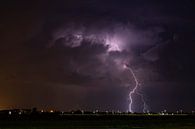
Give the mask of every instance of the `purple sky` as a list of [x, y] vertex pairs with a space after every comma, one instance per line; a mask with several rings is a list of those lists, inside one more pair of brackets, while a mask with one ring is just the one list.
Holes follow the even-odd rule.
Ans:
[[[175, 111], [181, 109], [185, 111], [192, 111], [195, 107], [194, 101], [195, 97], [195, 84], [193, 76], [195, 72], [194, 47], [195, 20], [194, 15], [195, 11], [191, 0], [180, 2], [175, 0], [171, 1], [164, 0], [160, 2], [139, 0], [134, 1], [126, 0], [85, 0], [84, 2], [79, 0], [58, 0], [51, 2], [42, 0], [28, 1], [17, 1], [3, 2], [0, 6], [1, 17], [0, 26], [0, 39], [1, 43], [0, 52], [0, 108], [29, 108], [33, 107], [49, 109], [53, 108], [61, 110], [68, 110], [77, 109], [92, 110], [96, 109], [103, 110], [119, 110], [124, 111], [128, 110], [129, 100], [129, 93], [135, 86], [135, 82], [133, 77], [129, 70], [123, 68], [125, 63], [134, 70], [136, 76], [140, 83], [137, 92], [142, 93], [147, 104], [147, 109], [151, 111], [158, 112], [165, 109], [169, 111]], [[143, 104], [139, 95], [133, 95], [134, 102], [132, 107], [135, 112], [142, 112]]]

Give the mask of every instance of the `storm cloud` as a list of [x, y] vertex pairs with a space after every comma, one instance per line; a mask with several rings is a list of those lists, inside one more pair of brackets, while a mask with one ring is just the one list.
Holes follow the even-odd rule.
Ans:
[[[20, 2], [4, 3], [3, 14], [2, 20], [0, 25], [1, 43], [0, 54], [1, 60], [0, 69], [1, 91], [2, 107], [29, 107], [36, 106], [39, 108], [54, 108], [63, 110], [80, 109], [92, 110], [96, 109], [105, 110], [118, 110], [127, 111], [129, 101], [128, 99], [129, 91], [133, 89], [135, 83], [130, 72], [124, 69], [122, 65], [127, 64], [133, 68], [135, 73], [141, 84], [139, 91], [144, 95], [149, 106], [149, 110], [158, 111], [165, 107], [171, 110], [176, 109], [179, 104], [171, 105], [168, 98], [173, 95], [173, 101], [178, 99], [179, 94], [182, 90], [174, 96], [175, 92], [174, 89], [178, 87], [182, 88], [187, 87], [194, 90], [193, 86], [194, 82], [192, 77], [194, 61], [190, 61], [194, 53], [193, 49], [193, 31], [194, 25], [192, 15], [193, 10], [189, 1], [185, 3], [188, 8], [182, 6], [184, 3], [179, 3], [173, 7], [174, 2], [142, 2], [116, 1], [118, 0], [104, 2], [95, 0], [91, 1], [62, 1], [60, 0], [55, 2], [37, 1], [30, 3], [22, 1]], [[136, 102], [133, 108], [137, 112], [141, 112], [143, 107], [140, 96], [135, 96]], [[155, 94], [162, 91], [157, 100], [153, 100]], [[186, 110], [188, 110], [194, 106], [188, 103]], [[166, 106], [160, 105], [155, 105], [160, 101]], [[167, 94], [167, 98], [162, 97], [169, 91], [173, 91]], [[184, 100], [191, 98], [185, 95]], [[186, 81], [190, 86], [184, 86]], [[167, 100], [169, 104], [166, 104]]]

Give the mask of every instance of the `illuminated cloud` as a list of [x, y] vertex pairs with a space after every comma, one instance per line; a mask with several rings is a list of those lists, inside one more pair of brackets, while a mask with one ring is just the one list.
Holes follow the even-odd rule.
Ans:
[[[159, 111], [165, 104], [170, 109], [174, 109], [180, 104], [186, 103], [187, 110], [194, 106], [192, 101], [194, 97], [194, 67], [195, 65], [193, 56], [194, 55], [194, 8], [190, 1], [158, 1], [152, 2], [141, 0], [142, 1], [116, 0], [87, 0], [83, 1], [75, 0], [58, 0], [50, 2], [40, 1], [23, 1], [2, 2], [0, 10], [2, 14], [0, 25], [1, 44], [0, 51], [0, 83], [1, 90], [0, 93], [0, 105], [7, 105], [12, 106], [17, 105], [27, 107], [36, 106], [42, 108], [53, 105], [60, 109], [84, 108], [89, 110], [101, 106], [103, 110], [112, 109], [127, 111], [129, 102], [128, 99], [129, 90], [133, 89], [135, 83], [132, 77], [128, 71], [124, 70], [124, 64], [130, 65], [134, 70], [142, 87], [138, 90], [145, 95], [147, 102], [154, 111]], [[134, 105], [135, 111], [142, 112], [143, 103], [138, 95], [136, 104]], [[165, 95], [167, 91], [172, 91], [172, 94]], [[185, 95], [181, 96], [186, 89]]]

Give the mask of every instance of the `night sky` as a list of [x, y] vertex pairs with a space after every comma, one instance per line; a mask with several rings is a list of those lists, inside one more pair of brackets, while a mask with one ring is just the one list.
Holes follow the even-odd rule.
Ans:
[[189, 112], [195, 109], [195, 21], [195, 7], [191, 0], [165, 0], [159, 1], [133, 0], [57, 0], [53, 1], [39, 0], [12, 0], [8, 1], [1, 1], [0, 6], [0, 109], [7, 108], [29, 108], [36, 107], [40, 109], [55, 109], [68, 111], [77, 109], [90, 110], [116, 110], [127, 111], [130, 102], [129, 97], [129, 93], [135, 86], [135, 81], [132, 74], [129, 69], [123, 67], [125, 65], [131, 68], [135, 74], [139, 82], [139, 86], [136, 92], [133, 96], [133, 101], [132, 108], [134, 112], [141, 112], [144, 106], [142, 102], [141, 94], [145, 101], [147, 110], [158, 112], [165, 109], [169, 111], [176, 111], [182, 109]]

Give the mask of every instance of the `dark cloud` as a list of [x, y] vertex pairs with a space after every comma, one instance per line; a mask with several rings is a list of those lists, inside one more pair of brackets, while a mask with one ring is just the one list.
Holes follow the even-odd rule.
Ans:
[[[150, 2], [146, 2], [139, 0], [135, 2], [126, 0], [122, 1], [114, 0], [103, 1], [99, 0], [73, 1], [65, 1], [59, 0], [54, 2], [42, 1], [29, 2], [25, 1], [11, 2], [4, 2], [1, 6], [2, 19], [0, 23], [0, 36], [1, 42], [0, 53], [1, 61], [0, 68], [1, 94], [2, 101], [1, 105], [25, 107], [36, 106], [40, 108], [47, 108], [52, 107], [69, 110], [73, 108], [77, 108], [111, 110], [127, 110], [129, 102], [127, 98], [130, 90], [134, 87], [134, 81], [131, 73], [123, 68], [123, 64], [127, 64], [133, 68], [141, 84], [139, 91], [143, 93], [151, 110], [156, 111], [162, 110], [164, 107], [171, 110], [175, 110], [179, 106], [178, 98], [184, 97], [182, 103], [187, 106], [182, 108], [189, 110], [195, 105], [189, 103], [185, 103], [185, 100], [193, 100], [194, 82], [193, 77], [194, 69], [193, 52], [194, 19], [193, 17], [194, 9], [190, 1], [180, 2], [176, 1]], [[143, 105], [139, 96], [134, 96], [137, 100], [133, 107], [135, 111], [142, 111]], [[179, 94], [183, 90], [175, 90], [179, 88], [186, 89], [183, 95]], [[190, 95], [186, 95], [189, 91]], [[170, 100], [171, 96], [175, 96]]]

